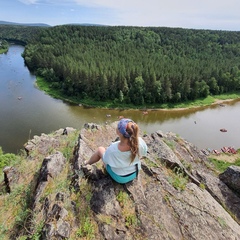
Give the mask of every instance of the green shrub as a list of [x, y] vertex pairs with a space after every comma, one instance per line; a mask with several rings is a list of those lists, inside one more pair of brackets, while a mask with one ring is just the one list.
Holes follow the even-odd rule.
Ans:
[[216, 169], [220, 172], [222, 173], [223, 172], [230, 166], [232, 165], [239, 166], [240, 166], [240, 159], [237, 159], [234, 163], [222, 161], [223, 160], [212, 159], [214, 158], [209, 158], [209, 159], [213, 164]]
[[180, 168], [174, 168], [174, 174], [171, 175], [168, 179], [169, 183], [175, 188], [182, 191], [183, 190], [185, 189], [186, 185], [188, 182], [188, 177], [186, 176], [184, 176], [184, 174]]
[[16, 162], [17, 156], [15, 154], [9, 153], [4, 154], [1, 147], [0, 148], [0, 170], [1, 172], [4, 167], [13, 163]]

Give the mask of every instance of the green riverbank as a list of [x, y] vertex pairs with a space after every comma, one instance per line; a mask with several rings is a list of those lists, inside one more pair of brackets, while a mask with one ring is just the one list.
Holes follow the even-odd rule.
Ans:
[[0, 49], [0, 54], [6, 53], [8, 50], [9, 49]]
[[187, 101], [183, 103], [178, 103], [172, 104], [170, 103], [150, 105], [145, 104], [144, 106], [139, 106], [131, 104], [123, 104], [118, 101], [104, 102], [94, 101], [91, 99], [85, 99], [74, 97], [67, 96], [61, 93], [58, 89], [54, 89], [50, 87], [50, 84], [40, 77], [37, 77], [36, 82], [37, 87], [41, 90], [53, 97], [73, 104], [86, 106], [87, 107], [105, 108], [124, 109], [140, 109], [144, 110], [151, 109], [164, 109], [175, 110], [194, 108], [212, 105], [215, 104], [220, 104], [229, 101], [240, 99], [240, 92], [237, 92], [213, 96], [209, 96], [203, 99], [199, 99], [194, 101]]

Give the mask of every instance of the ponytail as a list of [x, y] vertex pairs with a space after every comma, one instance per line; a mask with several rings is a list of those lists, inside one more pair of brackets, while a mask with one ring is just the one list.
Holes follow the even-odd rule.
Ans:
[[139, 129], [137, 124], [133, 122], [129, 122], [127, 125], [126, 132], [130, 135], [129, 142], [131, 153], [131, 163], [132, 163], [137, 155], [139, 155], [139, 145], [138, 141]]

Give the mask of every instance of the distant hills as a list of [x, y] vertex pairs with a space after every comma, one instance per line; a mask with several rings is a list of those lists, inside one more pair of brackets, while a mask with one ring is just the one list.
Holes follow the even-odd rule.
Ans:
[[[29, 26], [33, 26], [46, 27], [50, 27], [52, 26], [47, 24], [41, 23], [19, 23], [4, 21], [0, 21], [0, 25], [14, 25]], [[65, 25], [72, 25], [87, 26], [107, 26], [105, 25], [99, 24], [83, 23], [70, 23], [68, 24], [62, 24]]]
[[64, 24], [62, 25], [67, 25], [82, 26], [105, 26], [105, 27], [109, 25], [98, 24], [86, 23], [67, 23], [69, 24]]
[[47, 27], [51, 27], [50, 25], [42, 23], [19, 23], [4, 21], [0, 21], [0, 25], [15, 25], [30, 26], [34, 26]]

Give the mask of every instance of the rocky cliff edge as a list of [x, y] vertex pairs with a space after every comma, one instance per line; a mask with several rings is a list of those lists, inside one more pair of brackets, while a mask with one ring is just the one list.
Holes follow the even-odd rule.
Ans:
[[[219, 176], [205, 155], [195, 146], [173, 133], [163, 133], [159, 131], [146, 135], [140, 134], [148, 146], [148, 153], [146, 158], [142, 159], [142, 169], [137, 179], [130, 183], [122, 185], [115, 183], [106, 173], [101, 163], [91, 166], [82, 167], [83, 161], [89, 158], [99, 145], [106, 147], [116, 139], [116, 123], [103, 126], [92, 123], [88, 123], [79, 131], [71, 128], [61, 129], [49, 135], [43, 134], [28, 141], [25, 146], [25, 168], [17, 166], [9, 166], [4, 168], [4, 179], [5, 193], [0, 196], [3, 202], [11, 207], [11, 199], [21, 185], [22, 192], [18, 197], [19, 205], [17, 209], [22, 213], [20, 219], [12, 221], [5, 233], [6, 239], [131, 239], [171, 239], [236, 240], [240, 239], [240, 199], [238, 189], [240, 167], [232, 166], [224, 173]], [[12, 217], [5, 213], [6, 222]], [[3, 227], [7, 223], [2, 223]]]

